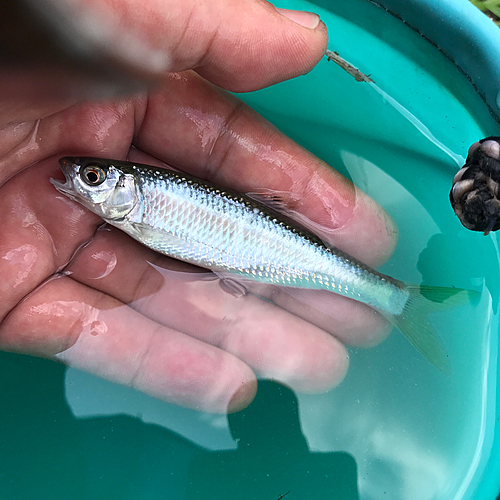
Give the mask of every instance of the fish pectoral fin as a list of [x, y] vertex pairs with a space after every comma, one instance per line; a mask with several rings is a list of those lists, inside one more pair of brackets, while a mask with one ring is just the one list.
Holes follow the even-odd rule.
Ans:
[[223, 272], [219, 271], [214, 271], [214, 274], [220, 279], [219, 283], [221, 288], [226, 292], [232, 295], [237, 298], [242, 297], [248, 294], [248, 287], [244, 284], [245, 279], [230, 273]]
[[165, 232], [161, 232], [161, 236], [159, 236], [160, 233], [155, 229], [143, 224], [133, 223], [128, 225], [125, 227], [119, 227], [132, 237], [142, 243], [156, 251], [164, 253], [171, 253], [176, 251], [177, 249], [181, 250], [186, 247], [186, 242], [181, 238]]
[[128, 223], [127, 225], [123, 227], [117, 226], [135, 239], [140, 241], [144, 241], [144, 239], [147, 235], [148, 233], [148, 229], [140, 224], [132, 223], [133, 224]]

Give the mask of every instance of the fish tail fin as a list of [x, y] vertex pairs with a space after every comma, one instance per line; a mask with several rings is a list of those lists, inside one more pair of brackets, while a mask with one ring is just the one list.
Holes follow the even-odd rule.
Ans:
[[449, 371], [450, 364], [447, 353], [437, 333], [428, 320], [430, 314], [461, 305], [465, 305], [478, 300], [480, 293], [465, 289], [415, 285], [409, 284], [407, 288], [410, 294], [402, 313], [398, 315], [388, 315], [387, 319], [403, 333], [413, 346], [437, 368], [445, 372]]

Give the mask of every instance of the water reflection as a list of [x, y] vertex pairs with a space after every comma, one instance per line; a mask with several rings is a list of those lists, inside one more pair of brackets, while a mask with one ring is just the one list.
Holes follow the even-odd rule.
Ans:
[[199, 498], [276, 500], [288, 491], [287, 499], [358, 499], [356, 463], [348, 453], [313, 453], [309, 451], [299, 420], [297, 399], [292, 391], [273, 382], [262, 381], [255, 401], [248, 409], [228, 417], [231, 432], [237, 443], [237, 450], [211, 451], [163, 427], [142, 422], [140, 416], [119, 415], [76, 418], [66, 401], [63, 383], [66, 368], [48, 361], [19, 355], [1, 353], [0, 378], [3, 388], [0, 403], [0, 463], [0, 489], [2, 498], [46, 500], [55, 498], [137, 500], [138, 498], [180, 500]]
[[350, 454], [342, 452], [322, 453], [311, 452], [303, 435], [299, 419], [297, 398], [293, 392], [287, 388], [270, 381], [260, 381], [258, 394], [253, 403], [243, 411], [228, 416], [231, 433], [237, 443], [237, 450], [206, 452], [196, 457], [191, 464], [188, 485], [187, 498], [199, 498], [223, 500], [237, 498], [242, 500], [259, 499], [275, 500], [290, 490], [288, 498], [307, 499], [353, 500], [358, 498], [356, 462]]
[[63, 387], [65, 367], [45, 360], [18, 355], [1, 353], [0, 378], [3, 387], [0, 402], [0, 464], [0, 498], [51, 500], [57, 499], [94, 500], [106, 499], [135, 500], [142, 497], [151, 500], [184, 500], [188, 467], [194, 456], [203, 451], [193, 443], [162, 427], [143, 423], [140, 419], [125, 415], [116, 415], [108, 417], [76, 418], [66, 403]]
[[[452, 283], [458, 287], [468, 287], [472, 284], [478, 286], [482, 285], [483, 281], [491, 294], [493, 310], [495, 314], [498, 308], [499, 290], [497, 285], [500, 281], [500, 269], [498, 265], [498, 251], [495, 246], [496, 234], [486, 238], [481, 234], [462, 231], [458, 233], [448, 231], [447, 233], [435, 234], [428, 241], [426, 248], [422, 250], [418, 259], [417, 268], [422, 275], [423, 284], [434, 284], [436, 275], [445, 283]], [[489, 272], [485, 273], [485, 262], [490, 263]], [[449, 256], [449, 258], [438, 258], [438, 256]]]

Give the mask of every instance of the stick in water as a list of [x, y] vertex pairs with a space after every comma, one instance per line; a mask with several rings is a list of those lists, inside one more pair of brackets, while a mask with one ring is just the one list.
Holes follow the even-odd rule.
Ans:
[[374, 83], [374, 82], [371, 78], [360, 71], [341, 57], [337, 53], [330, 50], [326, 50], [325, 55], [329, 61], [333, 61], [349, 74], [354, 77], [357, 82], [361, 82]]

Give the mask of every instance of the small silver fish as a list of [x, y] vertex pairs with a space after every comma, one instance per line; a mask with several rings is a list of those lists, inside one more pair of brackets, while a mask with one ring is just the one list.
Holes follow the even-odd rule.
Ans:
[[163, 254], [221, 273], [231, 273], [250, 280], [271, 284], [310, 289], [324, 289], [367, 304], [377, 310], [402, 332], [417, 349], [438, 368], [446, 369], [448, 362], [446, 353], [427, 318], [429, 312], [439, 310], [445, 300], [450, 306], [469, 300], [472, 292], [461, 289], [412, 285], [407, 284], [380, 273], [334, 247], [325, 243], [312, 233], [285, 219], [282, 215], [264, 204], [244, 195], [220, 188], [206, 181], [178, 172], [135, 163], [97, 158], [64, 157], [58, 161], [66, 178], [65, 183], [50, 179], [57, 190], [76, 201], [143, 244]]

